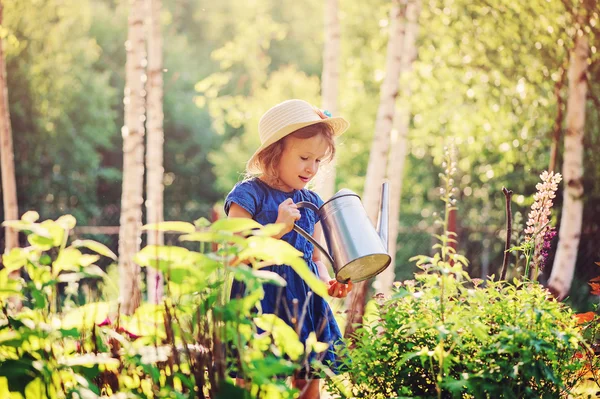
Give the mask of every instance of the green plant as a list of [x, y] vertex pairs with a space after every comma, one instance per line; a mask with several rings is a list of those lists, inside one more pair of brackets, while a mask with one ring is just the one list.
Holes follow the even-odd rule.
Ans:
[[525, 258], [525, 267], [524, 276], [537, 280], [539, 273], [543, 270], [547, 258], [551, 240], [555, 237], [556, 233], [550, 223], [551, 210], [555, 193], [558, 188], [558, 184], [562, 179], [562, 174], [544, 171], [540, 176], [541, 182], [536, 185], [537, 191], [534, 196], [534, 201], [528, 215], [527, 226], [524, 231], [525, 236], [521, 245], [509, 249], [509, 251], [521, 252]]
[[[456, 269], [454, 276], [445, 278], [445, 293], [442, 297], [439, 275], [427, 273], [417, 274], [415, 282], [408, 282], [399, 287], [391, 299], [379, 302], [380, 321], [358, 331], [356, 347], [347, 351], [349, 373], [354, 397], [387, 398], [391, 397], [547, 398], [555, 398], [565, 394], [576, 384], [585, 363], [575, 356], [586, 346], [571, 312], [566, 306], [553, 300], [547, 291], [537, 283], [514, 281], [510, 284], [503, 282], [490, 282], [485, 286], [475, 286]], [[445, 300], [445, 318], [441, 318], [441, 304]]]
[[581, 378], [585, 363], [576, 355], [584, 351], [589, 351], [571, 311], [567, 306], [554, 300], [547, 290], [536, 282], [515, 280], [509, 282], [472, 280], [462, 268], [468, 263], [450, 244], [455, 243], [455, 233], [448, 231], [448, 214], [455, 206], [453, 181], [454, 163], [449, 151], [442, 175], [441, 197], [445, 205], [444, 218], [440, 220], [443, 231], [434, 247], [434, 256], [419, 256], [414, 258], [422, 271], [412, 280], [396, 284], [396, 289], [391, 298], [378, 298], [379, 320], [356, 331], [354, 347], [342, 349], [341, 357], [348, 371], [345, 385], [337, 381], [328, 383], [328, 389], [345, 397], [393, 398], [550, 398], [565, 397]]
[[[38, 214], [28, 213], [21, 220], [4, 223], [27, 234], [30, 247], [16, 249], [3, 257], [5, 268], [0, 271], [0, 296], [3, 312], [0, 318], [0, 397], [50, 398], [73, 397], [106, 397], [118, 393], [126, 397], [159, 398], [292, 398], [296, 390], [286, 384], [285, 377], [293, 374], [312, 351], [323, 351], [328, 346], [313, 340], [304, 348], [293, 329], [273, 315], [260, 313], [258, 304], [264, 293], [262, 283], [285, 285], [285, 281], [275, 273], [259, 270], [265, 264], [289, 264], [301, 275], [316, 294], [326, 295], [326, 287], [309, 271], [299, 252], [282, 241], [270, 238], [279, 226], [262, 226], [251, 220], [222, 220], [210, 226], [202, 221], [196, 223], [168, 222], [146, 228], [181, 234], [180, 240], [199, 244], [199, 252], [176, 246], [146, 246], [135, 258], [142, 267], [158, 268], [167, 277], [166, 298], [160, 305], [142, 304], [132, 316], [120, 315], [118, 302], [109, 300], [78, 305], [72, 298], [79, 298], [77, 285], [65, 291], [61, 284], [79, 282], [84, 278], [102, 278], [106, 284], [111, 284], [105, 273], [93, 263], [102, 255], [116, 258], [105, 246], [92, 241], [76, 241], [68, 245], [68, 231], [75, 226], [75, 219], [67, 215], [55, 221], [37, 222]], [[232, 279], [242, 280], [248, 289], [245, 297], [228, 300], [228, 287]], [[247, 389], [235, 386], [229, 372], [242, 372]], [[22, 299], [23, 308], [18, 312], [10, 306], [10, 297]], [[9, 278], [9, 272], [20, 271], [22, 278]], [[80, 251], [82, 246], [99, 254], [85, 254]], [[207, 251], [213, 242], [218, 244], [216, 251]]]

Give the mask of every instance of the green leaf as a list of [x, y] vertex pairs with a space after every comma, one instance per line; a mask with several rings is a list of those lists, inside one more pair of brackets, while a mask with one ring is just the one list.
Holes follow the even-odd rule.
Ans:
[[236, 278], [241, 281], [247, 281], [251, 279], [257, 279], [261, 283], [267, 283], [282, 287], [286, 286], [287, 284], [286, 280], [282, 278], [279, 274], [270, 271], [254, 269], [244, 264], [239, 265], [231, 268], [233, 271]]
[[122, 316], [121, 325], [127, 331], [138, 336], [143, 336], [165, 338], [166, 334], [164, 330], [164, 306], [148, 303], [144, 303], [139, 307], [131, 317]]
[[278, 235], [285, 228], [284, 224], [278, 223], [280, 224], [269, 224], [262, 227], [261, 229], [253, 231], [252, 234], [258, 236], [265, 236], [272, 237]]
[[160, 260], [167, 264], [176, 263], [183, 263], [190, 251], [183, 247], [171, 246], [148, 245], [135, 255], [134, 261], [141, 266], [148, 267], [148, 266], [163, 269], [159, 267]]
[[3, 264], [5, 268], [10, 272], [17, 270], [24, 266], [27, 262], [27, 255], [26, 251], [20, 248], [12, 248], [8, 254], [2, 255]]
[[110, 308], [110, 304], [106, 302], [99, 302], [95, 303], [92, 303], [81, 306], [67, 313], [61, 321], [61, 327], [65, 329], [77, 328], [84, 329], [84, 328], [88, 329], [95, 324], [99, 324], [106, 320], [109, 314]]
[[244, 238], [237, 235], [225, 233], [217, 232], [212, 232], [208, 231], [206, 232], [197, 232], [190, 234], [185, 235], [180, 237], [181, 241], [209, 242], [214, 242], [218, 243], [225, 242], [233, 243], [242, 246], [246, 244]]
[[34, 223], [38, 220], [40, 216], [39, 216], [38, 212], [34, 211], [27, 211], [22, 215], [21, 220], [30, 223]]
[[254, 258], [261, 259], [270, 264], [285, 265], [291, 266], [296, 272], [316, 294], [322, 297], [327, 297], [327, 287], [308, 267], [305, 261], [301, 258], [302, 253], [296, 249], [287, 242], [269, 237], [252, 236], [246, 239], [247, 247], [240, 252], [238, 256], [240, 260], [250, 260]]
[[1, 226], [9, 227], [17, 231], [29, 231], [38, 235], [48, 238], [50, 238], [50, 232], [36, 223], [27, 222], [23, 221], [4, 221]]
[[194, 225], [199, 228], [203, 228], [207, 227], [211, 225], [211, 223], [209, 220], [204, 217], [200, 217], [200, 218], [194, 221]]
[[75, 240], [70, 246], [77, 248], [84, 247], [93, 251], [99, 254], [117, 261], [117, 255], [112, 251], [105, 245], [93, 240]]
[[144, 225], [141, 230], [147, 230], [167, 232], [188, 233], [192, 233], [196, 230], [194, 225], [190, 223], [185, 222], [173, 221], [167, 221], [163, 222]]
[[20, 277], [16, 279], [9, 276], [10, 272], [9, 269], [2, 269], [0, 272], [0, 299], [6, 300], [12, 296], [19, 298], [23, 297], [22, 286], [22, 281], [23, 281]]
[[275, 264], [287, 264], [292, 259], [301, 257], [303, 254], [288, 243], [284, 241], [270, 237], [251, 236], [246, 239], [247, 246], [239, 253], [238, 257], [242, 260], [247, 260], [253, 258], [262, 259], [266, 261], [271, 261]]
[[263, 314], [253, 319], [256, 326], [269, 333], [272, 335], [275, 344], [281, 351], [281, 355], [287, 355], [293, 361], [298, 360], [300, 356], [304, 353], [304, 346], [300, 341], [296, 332], [294, 329], [274, 314]]
[[29, 243], [36, 248], [41, 251], [46, 251], [51, 249], [54, 245], [54, 240], [53, 238], [49, 238], [35, 234], [31, 234], [27, 236], [27, 238]]
[[307, 353], [311, 353], [309, 352], [313, 351], [316, 353], [321, 353], [325, 351], [329, 348], [329, 344], [327, 343], [319, 342], [315, 333], [316, 332], [311, 332], [308, 337], [305, 344]]
[[[45, 220], [40, 225], [48, 231], [53, 241], [53, 246], [57, 247], [61, 245], [65, 236], [66, 232], [64, 228], [56, 222], [49, 220]], [[68, 224], [68, 221], [64, 221], [65, 224]]]
[[308, 267], [305, 261], [300, 258], [298, 258], [288, 263], [305, 282], [314, 293], [324, 298], [328, 296], [327, 287], [324, 282], [317, 277]]
[[237, 233], [255, 229], [259, 229], [263, 226], [252, 219], [246, 218], [229, 218], [227, 219], [221, 219], [212, 224], [210, 228], [211, 231], [225, 231], [233, 233]]
[[59, 217], [56, 221], [56, 225], [57, 224], [65, 230], [72, 230], [75, 228], [76, 224], [76, 218], [69, 214], [66, 215], [63, 215]]
[[249, 391], [245, 389], [235, 385], [231, 383], [226, 380], [222, 380], [217, 395], [215, 399], [230, 399], [234, 398], [239, 399], [251, 399], [252, 397]]
[[0, 362], [0, 375], [7, 378], [10, 391], [19, 392], [25, 395], [25, 390], [29, 383], [36, 379], [37, 374], [33, 365], [34, 359], [30, 357], [30, 355], [20, 357], [19, 359], [7, 359]]
[[77, 249], [72, 247], [68, 247], [61, 251], [56, 259], [53, 263], [53, 275], [56, 276], [62, 271], [78, 271], [80, 267], [83, 258], [83, 254]]

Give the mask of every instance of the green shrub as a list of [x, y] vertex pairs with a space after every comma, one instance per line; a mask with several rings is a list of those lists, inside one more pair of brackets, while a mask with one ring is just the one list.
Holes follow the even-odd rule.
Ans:
[[571, 311], [564, 305], [553, 300], [548, 292], [537, 283], [515, 281], [511, 283], [490, 281], [485, 287], [475, 287], [457, 268], [441, 274], [418, 273], [415, 281], [401, 285], [390, 299], [379, 301], [380, 320], [357, 331], [354, 348], [347, 349], [347, 363], [353, 396], [375, 398], [405, 397], [502, 398], [556, 398], [566, 393], [577, 381], [585, 364], [574, 356], [584, 345]]
[[444, 166], [446, 170], [440, 177], [442, 181], [441, 198], [445, 205], [443, 219], [439, 220], [443, 230], [433, 247], [437, 252], [432, 257], [418, 256], [414, 258], [423, 271], [415, 275], [415, 280], [398, 283], [391, 298], [378, 298], [379, 320], [358, 329], [353, 337], [353, 345], [341, 350], [350, 384], [342, 384], [339, 379], [329, 383], [328, 388], [347, 397], [382, 399], [399, 397], [422, 398], [513, 398], [517, 399], [566, 397], [594, 360], [580, 355], [591, 352], [569, 307], [556, 301], [544, 287], [534, 281], [473, 281], [463, 269], [469, 262], [455, 251], [456, 234], [448, 230], [448, 215], [456, 206], [452, 175], [457, 167], [449, 150]]
[[[260, 313], [258, 303], [264, 294], [262, 283], [285, 285], [285, 281], [275, 273], [259, 270], [263, 264], [287, 264], [292, 266], [316, 294], [326, 295], [326, 287], [310, 271], [297, 250], [282, 241], [271, 238], [278, 226], [261, 226], [250, 219], [222, 220], [210, 226], [206, 223], [167, 222], [146, 228], [181, 234], [180, 240], [199, 245], [198, 252], [178, 246], [147, 246], [136, 255], [136, 264], [161, 270], [166, 278], [166, 297], [160, 305], [142, 304], [131, 317], [119, 313], [119, 303], [113, 298], [102, 298], [103, 302], [76, 303], [82, 297], [79, 284], [92, 277], [114, 285], [106, 274], [95, 264], [101, 256], [117, 258], [108, 248], [94, 241], [68, 241], [69, 232], [75, 225], [75, 219], [68, 215], [58, 219], [39, 222], [37, 213], [29, 212], [21, 220], [4, 223], [28, 235], [29, 247], [14, 249], [3, 257], [4, 268], [0, 272], [0, 397], [22, 398], [107, 397], [119, 393], [119, 397], [152, 398], [291, 398], [298, 391], [276, 376], [290, 376], [301, 367], [310, 350], [321, 351], [328, 346], [315, 341], [305, 349], [293, 329], [273, 315]], [[246, 283], [248, 295], [242, 298], [229, 300], [228, 289], [232, 278]], [[247, 390], [235, 386], [229, 372], [242, 370]], [[23, 308], [18, 312], [10, 306], [10, 298], [22, 300]], [[8, 273], [19, 271], [19, 279], [10, 278]], [[206, 251], [214, 243], [218, 243], [216, 251]]]

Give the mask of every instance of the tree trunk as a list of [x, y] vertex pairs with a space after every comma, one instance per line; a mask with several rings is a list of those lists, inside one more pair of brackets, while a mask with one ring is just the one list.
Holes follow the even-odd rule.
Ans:
[[145, 8], [144, 0], [130, 0], [130, 8], [128, 22], [128, 38], [125, 46], [127, 54], [126, 63], [126, 78], [124, 94], [124, 117], [125, 125], [122, 130], [123, 142], [123, 174], [119, 242], [119, 259], [121, 310], [126, 314], [132, 314], [139, 305], [141, 300], [140, 283], [140, 268], [133, 260], [134, 255], [140, 250], [142, 215], [144, 164], [144, 126], [145, 106], [144, 102], [145, 58], [144, 22]]
[[550, 159], [548, 171], [551, 172], [555, 172], [558, 156], [560, 139], [563, 122], [563, 102], [561, 93], [565, 77], [565, 67], [561, 67], [559, 71], [560, 75], [560, 79], [556, 82], [554, 90], [557, 106], [557, 113], [553, 129]]
[[[388, 251], [392, 258], [392, 262], [390, 266], [376, 277], [375, 287], [385, 295], [390, 295], [395, 275], [395, 259], [399, 226], [399, 219], [405, 160], [408, 149], [408, 134], [410, 119], [410, 109], [408, 101], [404, 101], [397, 107], [394, 117], [394, 130], [392, 130], [390, 160], [387, 172], [387, 176], [390, 183], [389, 236]], [[421, 9], [421, 0], [415, 0], [407, 4], [406, 17], [406, 27], [403, 40], [403, 49], [400, 74], [410, 73], [412, 69], [412, 64], [417, 55], [416, 40], [418, 33], [418, 20]], [[404, 90], [403, 99], [409, 99], [412, 91], [408, 85]]]
[[[390, 16], [390, 35], [387, 48], [386, 75], [381, 87], [380, 100], [375, 126], [375, 130], [367, 170], [363, 200], [363, 204], [371, 222], [375, 225], [378, 215], [381, 186], [384, 180], [388, 156], [389, 146], [395, 108], [395, 102], [398, 92], [399, 80], [404, 32], [404, 21], [406, 6], [401, 4], [400, 0], [394, 0]], [[362, 324], [367, 292], [369, 287], [369, 280], [357, 283], [347, 300], [348, 307], [347, 322], [344, 336], [349, 337], [355, 330], [356, 324]]]
[[554, 293], [561, 299], [567, 295], [570, 289], [573, 277], [582, 227], [583, 207], [583, 196], [584, 192], [582, 180], [583, 172], [583, 142], [585, 123], [585, 114], [587, 87], [586, 75], [588, 66], [589, 44], [587, 36], [581, 30], [575, 39], [575, 46], [571, 53], [568, 75], [569, 84], [568, 93], [566, 123], [566, 132], [564, 142], [564, 151], [562, 172], [564, 181], [563, 204], [558, 244], [551, 275], [548, 284]]
[[[4, 40], [0, 39], [0, 149], [1, 163], [2, 187], [4, 210], [4, 220], [18, 220], [18, 204], [17, 199], [12, 132], [10, 118], [7, 82], [6, 63], [4, 57]], [[19, 246], [18, 239], [18, 232], [6, 226], [5, 235], [5, 247], [4, 252], [8, 253], [11, 249]], [[3, 20], [3, 5], [0, 0], [0, 26], [2, 26]]]
[[[161, 0], [147, 0], [149, 13], [148, 46], [148, 57], [147, 124], [147, 150], [146, 155], [147, 185], [146, 218], [148, 223], [161, 223], [164, 219], [164, 212], [163, 195], [164, 189], [163, 180], [164, 176], [163, 159], [164, 134], [163, 127], [163, 88], [162, 65], [162, 42], [160, 20]], [[157, 304], [161, 301], [163, 293], [163, 276], [157, 269], [147, 268], [148, 302]], [[148, 245], [164, 245], [164, 234], [159, 231], [149, 231], [147, 238]]]
[[[339, 63], [340, 57], [340, 30], [338, 14], [338, 0], [326, 0], [324, 41], [323, 60], [322, 83], [322, 105], [323, 109], [329, 111], [333, 116], [337, 116], [338, 112]], [[334, 195], [336, 171], [335, 159], [330, 163], [323, 166], [316, 180], [315, 189], [325, 201]]]

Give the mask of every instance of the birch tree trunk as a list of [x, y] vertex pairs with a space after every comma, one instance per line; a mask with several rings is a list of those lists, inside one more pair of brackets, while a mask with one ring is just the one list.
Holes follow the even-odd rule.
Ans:
[[[394, 119], [394, 129], [392, 130], [391, 141], [390, 160], [388, 165], [387, 176], [390, 185], [389, 234], [388, 251], [392, 259], [391, 265], [376, 277], [376, 289], [386, 295], [391, 293], [392, 284], [395, 278], [395, 260], [399, 223], [400, 205], [406, 155], [408, 150], [408, 134], [410, 119], [410, 108], [408, 100], [400, 103], [395, 112]], [[421, 0], [415, 0], [407, 4], [406, 15], [406, 24], [401, 61], [400, 76], [411, 72], [413, 63], [417, 54], [416, 41], [418, 33], [418, 21], [421, 9]], [[408, 85], [404, 89], [403, 99], [409, 99], [411, 95], [411, 89]]]
[[571, 53], [568, 74], [569, 83], [566, 119], [567, 124], [564, 142], [564, 151], [562, 172], [564, 181], [563, 203], [559, 234], [559, 240], [552, 271], [548, 284], [554, 293], [561, 299], [567, 295], [570, 289], [573, 277], [582, 227], [584, 189], [582, 181], [583, 171], [583, 142], [585, 123], [585, 113], [587, 89], [587, 80], [586, 75], [588, 67], [589, 44], [588, 38], [581, 29], [576, 36], [574, 48]]
[[[338, 0], [326, 0], [323, 60], [322, 83], [321, 87], [322, 95], [322, 108], [329, 111], [334, 116], [338, 115], [338, 101], [340, 46], [340, 30], [338, 12]], [[335, 188], [336, 168], [334, 159], [332, 162], [323, 166], [316, 180], [315, 189], [324, 200], [329, 199], [334, 194]]]
[[144, 164], [144, 128], [145, 108], [144, 99], [145, 65], [146, 61], [144, 32], [145, 0], [130, 0], [130, 8], [128, 22], [128, 38], [125, 45], [127, 54], [126, 63], [126, 78], [124, 94], [124, 119], [125, 125], [122, 130], [123, 142], [123, 179], [119, 239], [119, 261], [121, 309], [125, 314], [132, 314], [139, 305], [141, 300], [140, 283], [140, 266], [134, 263], [133, 257], [140, 250], [142, 215]]
[[[146, 218], [148, 224], [162, 222], [164, 218], [163, 194], [164, 190], [163, 180], [164, 176], [163, 159], [164, 134], [163, 127], [163, 87], [162, 64], [162, 42], [160, 20], [161, 0], [148, 0], [149, 19], [148, 40], [148, 59], [147, 122], [146, 183], [147, 198], [146, 205]], [[148, 302], [157, 304], [161, 301], [163, 293], [163, 275], [155, 269], [147, 268]], [[147, 238], [148, 245], [163, 245], [164, 241], [163, 233], [159, 231], [149, 231]]]
[[[3, 202], [4, 206], [4, 220], [18, 220], [18, 204], [17, 199], [12, 132], [10, 118], [6, 68], [6, 64], [4, 56], [4, 40], [0, 39], [0, 148]], [[18, 239], [18, 232], [6, 226], [5, 235], [5, 247], [4, 252], [8, 253], [11, 249], [19, 246]], [[2, 26], [3, 20], [3, 5], [0, 0], [0, 26]]]
[[[375, 225], [378, 215], [381, 186], [384, 181], [389, 149], [390, 139], [395, 108], [395, 101], [398, 93], [399, 79], [401, 67], [401, 59], [404, 34], [406, 6], [399, 0], [394, 0], [390, 14], [390, 35], [387, 47], [386, 74], [381, 87], [380, 102], [376, 119], [374, 136], [368, 164], [363, 197], [363, 204], [371, 222]], [[357, 283], [347, 300], [348, 310], [347, 322], [344, 335], [348, 338], [355, 330], [356, 324], [361, 324], [369, 285], [369, 280]]]

